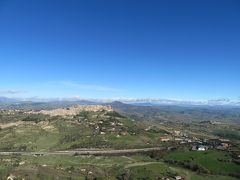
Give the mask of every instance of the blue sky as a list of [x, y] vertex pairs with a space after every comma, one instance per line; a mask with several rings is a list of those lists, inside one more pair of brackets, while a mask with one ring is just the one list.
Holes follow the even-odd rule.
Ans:
[[236, 0], [199, 0], [194, 1], [162, 0], [100, 0], [64, 0], [20, 0], [0, 0], [0, 96], [19, 97], [68, 97], [77, 96], [85, 98], [106, 98], [121, 97], [144, 98], [160, 98], [194, 100], [222, 98], [239, 98], [240, 92], [240, 2]]

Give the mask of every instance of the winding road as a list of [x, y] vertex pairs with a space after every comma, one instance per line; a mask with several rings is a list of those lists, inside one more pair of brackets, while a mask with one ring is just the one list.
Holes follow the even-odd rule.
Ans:
[[151, 152], [156, 151], [161, 151], [169, 149], [165, 147], [155, 147], [153, 148], [147, 148], [135, 149], [131, 149], [113, 150], [114, 149], [106, 150], [79, 150], [61, 151], [48, 151], [30, 152], [20, 152], [22, 151], [16, 152], [0, 152], [0, 155], [12, 155], [16, 154], [23, 155], [42, 156], [53, 155], [92, 155], [99, 156], [104, 155], [102, 156], [113, 155], [118, 155], [143, 153]]

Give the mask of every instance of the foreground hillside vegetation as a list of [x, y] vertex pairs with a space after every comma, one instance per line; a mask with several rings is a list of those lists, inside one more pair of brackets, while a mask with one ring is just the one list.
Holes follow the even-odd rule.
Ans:
[[164, 134], [169, 133], [166, 131], [156, 126], [153, 127], [147, 131], [148, 125], [142, 122], [137, 122], [132, 119], [127, 118], [114, 111], [99, 111], [95, 112], [83, 111], [78, 114], [73, 116], [52, 116], [41, 114], [32, 114], [20, 112], [8, 113], [2, 113], [0, 118], [1, 120], [0, 129], [1, 127], [0, 136], [1, 141], [0, 146], [0, 150], [5, 151], [28, 151], [51, 150], [63, 150], [81, 148], [111, 148], [118, 149], [129, 148], [152, 147], [158, 146], [160, 142], [159, 137]]

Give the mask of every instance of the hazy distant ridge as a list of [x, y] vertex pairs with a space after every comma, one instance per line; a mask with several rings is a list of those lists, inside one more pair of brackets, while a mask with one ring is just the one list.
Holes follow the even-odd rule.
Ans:
[[24, 98], [26, 99], [18, 98], [14, 98], [0, 97], [0, 103], [21, 103], [26, 102], [53, 103], [53, 102], [58, 103], [64, 102], [67, 103], [75, 103], [77, 102], [81, 104], [93, 104], [110, 103], [115, 101], [119, 101], [124, 103], [143, 106], [149, 106], [168, 105], [189, 106], [240, 106], [240, 98], [236, 99], [226, 99], [228, 98], [222, 99], [215, 99], [203, 101], [195, 101], [175, 100], [156, 98], [142, 98], [137, 99], [131, 98], [124, 98], [98, 99], [93, 99], [71, 98], [53, 98], [49, 99], [43, 98]]

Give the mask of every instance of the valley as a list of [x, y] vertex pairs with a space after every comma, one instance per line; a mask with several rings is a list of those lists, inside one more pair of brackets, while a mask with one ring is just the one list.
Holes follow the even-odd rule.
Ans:
[[[65, 108], [45, 110], [19, 109], [6, 110], [2, 109], [0, 113], [0, 175], [1, 179], [5, 179], [9, 177], [15, 179], [113, 179], [157, 179], [174, 179], [179, 176], [183, 179], [238, 179], [240, 167], [239, 162], [240, 149], [239, 126], [231, 123], [218, 123], [211, 121], [188, 122], [164, 121], [155, 121], [147, 119], [142, 120], [130, 118], [120, 110], [109, 105], [90, 105], [86, 106], [74, 106]], [[204, 151], [198, 150], [202, 147]], [[220, 170], [225, 168], [225, 172]], [[206, 164], [207, 160], [211, 160]]]

